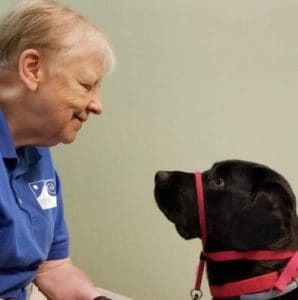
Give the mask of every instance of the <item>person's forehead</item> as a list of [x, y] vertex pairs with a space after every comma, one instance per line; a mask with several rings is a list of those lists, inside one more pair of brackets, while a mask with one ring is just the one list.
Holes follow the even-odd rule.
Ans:
[[72, 71], [80, 73], [83, 75], [94, 77], [97, 77], [101, 75], [103, 67], [103, 60], [100, 54], [90, 53], [86, 52], [79, 55], [71, 55], [73, 56], [67, 58], [65, 65], [65, 68], [69, 69], [68, 70], [68, 71]]
[[78, 26], [67, 38], [66, 46], [67, 44], [69, 48], [63, 58], [74, 61], [79, 61], [83, 64], [88, 64], [93, 65], [93, 69], [97, 69], [97, 73], [100, 72], [102, 73], [103, 69], [105, 66], [108, 55], [107, 52], [109, 52], [109, 47], [106, 40], [99, 31], [93, 28], [88, 27], [82, 27]]

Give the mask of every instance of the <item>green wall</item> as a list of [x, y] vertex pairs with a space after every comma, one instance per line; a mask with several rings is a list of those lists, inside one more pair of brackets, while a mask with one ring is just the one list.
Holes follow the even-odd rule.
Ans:
[[[99, 286], [125, 294], [137, 300], [176, 300], [187, 299], [194, 282], [195, 270], [199, 255], [200, 244], [199, 240], [185, 241], [180, 238], [173, 227], [158, 210], [153, 198], [153, 176], [157, 169], [179, 169], [189, 171], [208, 168], [214, 161], [227, 158], [237, 158], [257, 161], [271, 166], [286, 176], [296, 191], [298, 186], [297, 168], [298, 154], [297, 124], [298, 72], [298, 20], [297, 16], [298, 2], [291, 0], [239, 0], [125, 0], [87, 0], [83, 1], [67, 0], [66, 3], [82, 11], [101, 27], [111, 38], [118, 57], [118, 66], [116, 72], [104, 80], [102, 91], [104, 113], [98, 118], [94, 118], [85, 126], [74, 144], [56, 147], [53, 152], [57, 167], [63, 180], [66, 212], [71, 234], [72, 256], [75, 262], [86, 270]], [[12, 1], [1, 0], [0, 10], [6, 8]]]

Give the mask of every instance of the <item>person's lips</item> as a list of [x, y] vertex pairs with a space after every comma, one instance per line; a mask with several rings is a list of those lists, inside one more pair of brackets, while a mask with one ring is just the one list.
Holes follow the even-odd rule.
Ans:
[[81, 122], [83, 123], [87, 121], [87, 118], [82, 117], [74, 115], [73, 119], [74, 118], [77, 119]]

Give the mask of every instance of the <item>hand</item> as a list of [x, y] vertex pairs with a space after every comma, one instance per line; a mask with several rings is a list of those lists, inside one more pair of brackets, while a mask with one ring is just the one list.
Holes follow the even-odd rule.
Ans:
[[[96, 299], [100, 293], [83, 271], [77, 268], [72, 264], [70, 259], [61, 259], [63, 260], [49, 261], [45, 262], [41, 264], [36, 274], [35, 283], [41, 291], [43, 293], [50, 299], [55, 300], [81, 300]], [[101, 299], [104, 300], [105, 298]]]

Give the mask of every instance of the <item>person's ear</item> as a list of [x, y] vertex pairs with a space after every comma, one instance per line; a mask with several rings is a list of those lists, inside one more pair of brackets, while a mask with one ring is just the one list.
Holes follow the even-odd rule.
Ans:
[[281, 242], [282, 239], [286, 239], [290, 231], [290, 229], [294, 208], [292, 204], [294, 200], [290, 199], [291, 195], [287, 191], [282, 185], [276, 182], [268, 182], [259, 188], [252, 196], [249, 203], [234, 217], [231, 233], [231, 239], [233, 246], [236, 250], [255, 250], [274, 245]]
[[19, 76], [21, 80], [29, 90], [33, 91], [37, 90], [38, 86], [43, 75], [43, 62], [41, 53], [37, 50], [33, 49], [25, 49], [21, 54], [19, 58], [19, 63], [18, 68]]

